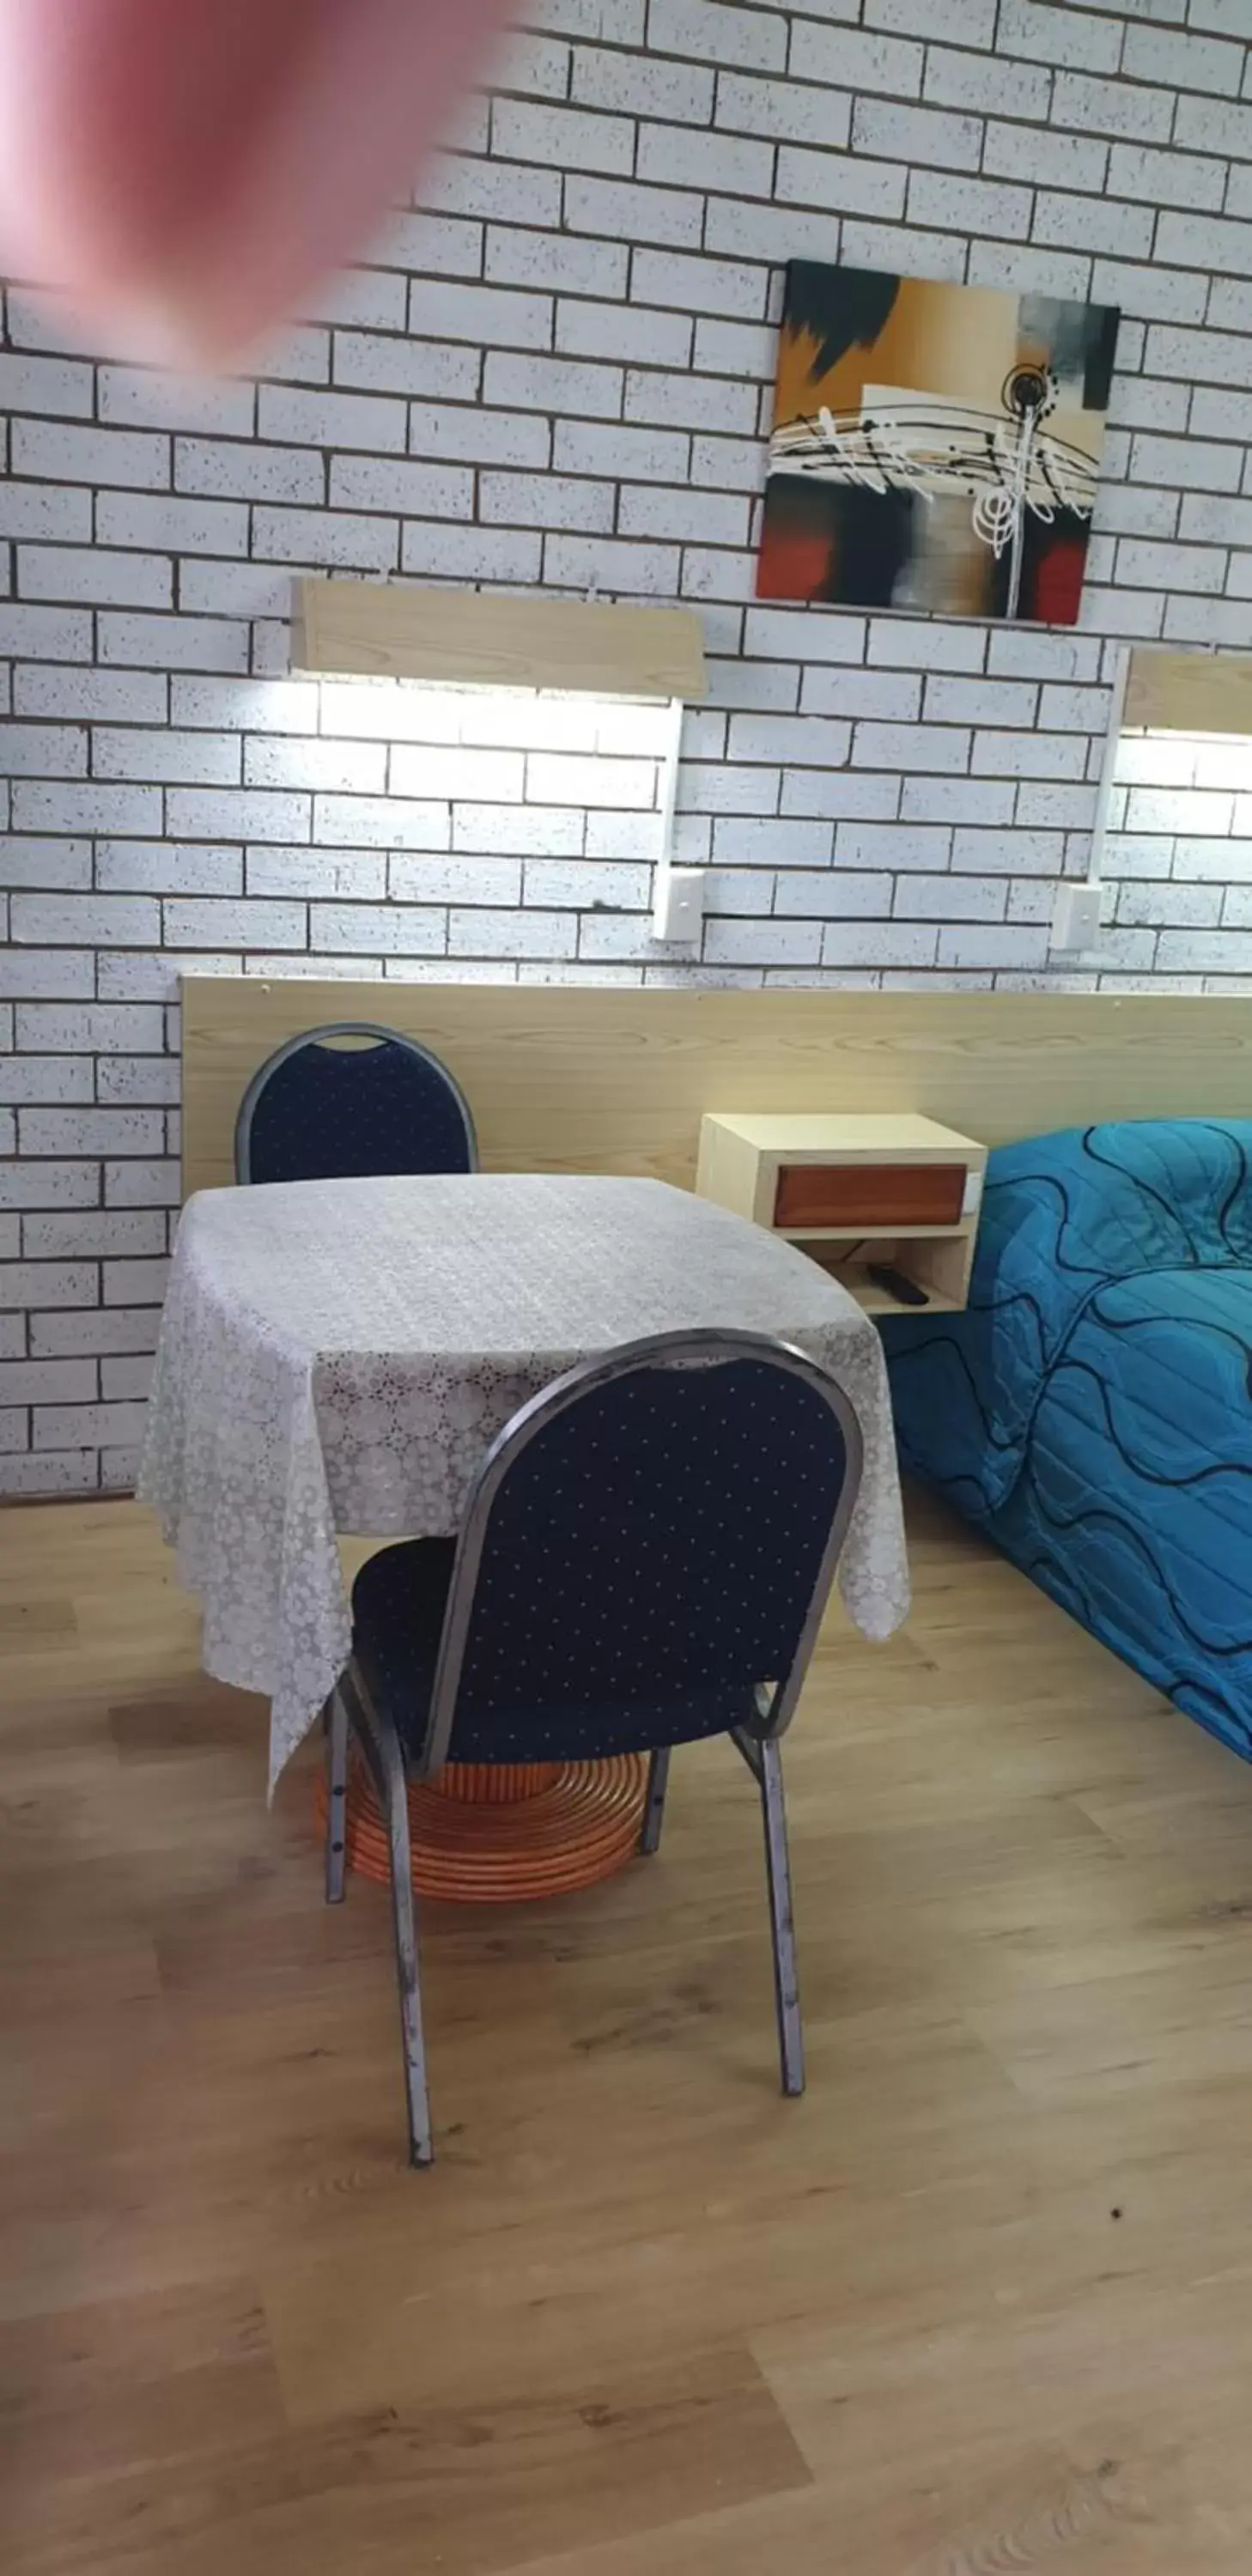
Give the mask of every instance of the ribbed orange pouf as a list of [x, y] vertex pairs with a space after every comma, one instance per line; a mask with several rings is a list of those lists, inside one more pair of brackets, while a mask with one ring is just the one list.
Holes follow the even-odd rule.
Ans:
[[[418, 1893], [464, 1902], [518, 1902], [583, 1889], [616, 1872], [638, 1848], [648, 1770], [644, 1756], [634, 1754], [598, 1762], [520, 1766], [448, 1765], [437, 1784], [410, 1783], [408, 1791], [413, 1883]], [[355, 1756], [350, 1768], [346, 1840], [349, 1867], [385, 1885], [390, 1878], [387, 1834], [368, 1775]], [[325, 1771], [319, 1768], [315, 1796], [317, 1818], [324, 1831], [326, 1798]]]

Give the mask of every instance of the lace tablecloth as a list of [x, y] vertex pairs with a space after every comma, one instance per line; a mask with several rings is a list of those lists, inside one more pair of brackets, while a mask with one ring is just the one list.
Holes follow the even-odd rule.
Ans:
[[868, 1637], [888, 1636], [908, 1609], [908, 1579], [887, 1380], [878, 1334], [850, 1297], [798, 1251], [721, 1208], [658, 1182], [626, 1177], [483, 1175], [299, 1183], [205, 1192], [190, 1200], [181, 1222], [162, 1330], [139, 1489], [178, 1552], [179, 1577], [203, 1602], [205, 1670], [271, 1699], [270, 1785], [319, 1713], [349, 1654], [351, 1630], [335, 1531], [383, 1537], [453, 1534], [487, 1445], [520, 1404], [581, 1358], [657, 1330], [716, 1325], [762, 1330], [798, 1344], [832, 1371], [857, 1411], [865, 1442], [864, 1480], [839, 1571], [846, 1607]]

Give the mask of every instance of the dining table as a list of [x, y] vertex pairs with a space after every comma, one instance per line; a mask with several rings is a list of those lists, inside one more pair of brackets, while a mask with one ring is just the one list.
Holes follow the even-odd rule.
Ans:
[[[865, 1445], [862, 1480], [838, 1570], [849, 1616], [868, 1638], [887, 1638], [908, 1610], [908, 1572], [887, 1374], [877, 1331], [850, 1295], [799, 1249], [692, 1192], [651, 1178], [554, 1173], [484, 1173], [324, 1180], [211, 1190], [192, 1196], [180, 1220], [160, 1336], [139, 1486], [203, 1611], [202, 1665], [210, 1676], [269, 1699], [269, 1791], [325, 1706], [351, 1655], [352, 1623], [338, 1541], [454, 1536], [488, 1447], [522, 1404], [578, 1362], [653, 1333], [712, 1326], [766, 1333], [801, 1349], [831, 1372], [854, 1407]], [[460, 1776], [450, 1764], [415, 1812], [415, 1874], [449, 1895], [542, 1893], [562, 1838], [622, 1857], [633, 1841], [637, 1769], [567, 1764], [558, 1778]]]

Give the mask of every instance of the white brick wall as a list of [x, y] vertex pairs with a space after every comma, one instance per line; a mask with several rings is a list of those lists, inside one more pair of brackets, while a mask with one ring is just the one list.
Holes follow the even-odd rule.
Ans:
[[[1252, 647], [1252, 9], [1229, 0], [550, 0], [425, 186], [425, 204], [392, 217], [368, 262], [320, 296], [252, 382], [198, 388], [75, 350], [22, 292], [8, 293], [0, 381], [0, 1143], [0, 1492], [75, 1491], [130, 1476], [178, 1191], [178, 971], [361, 977], [418, 979], [698, 983], [1252, 985], [1252, 751], [1230, 744], [1126, 742], [1114, 801], [1102, 956], [1062, 978], [1046, 955], [1056, 879], [1084, 873], [1114, 644], [1122, 637]], [[783, 259], [809, 255], [1121, 302], [1125, 314], [1082, 629], [1070, 635], [752, 603], [754, 557]], [[709, 867], [707, 924], [698, 958], [653, 943], [647, 918], [657, 801], [656, 733], [630, 711], [287, 680], [285, 612], [292, 568], [687, 599], [700, 605], [710, 653], [710, 705], [687, 720], [677, 833], [682, 859]]]

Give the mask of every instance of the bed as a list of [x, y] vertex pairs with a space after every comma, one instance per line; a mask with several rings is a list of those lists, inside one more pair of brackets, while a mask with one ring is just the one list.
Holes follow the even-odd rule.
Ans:
[[1078, 1620], [1235, 1751], [1252, 1760], [1252, 1121], [1154, 1119], [1066, 1130], [992, 1152], [968, 1311], [885, 1324], [902, 1464], [944, 1495]]

